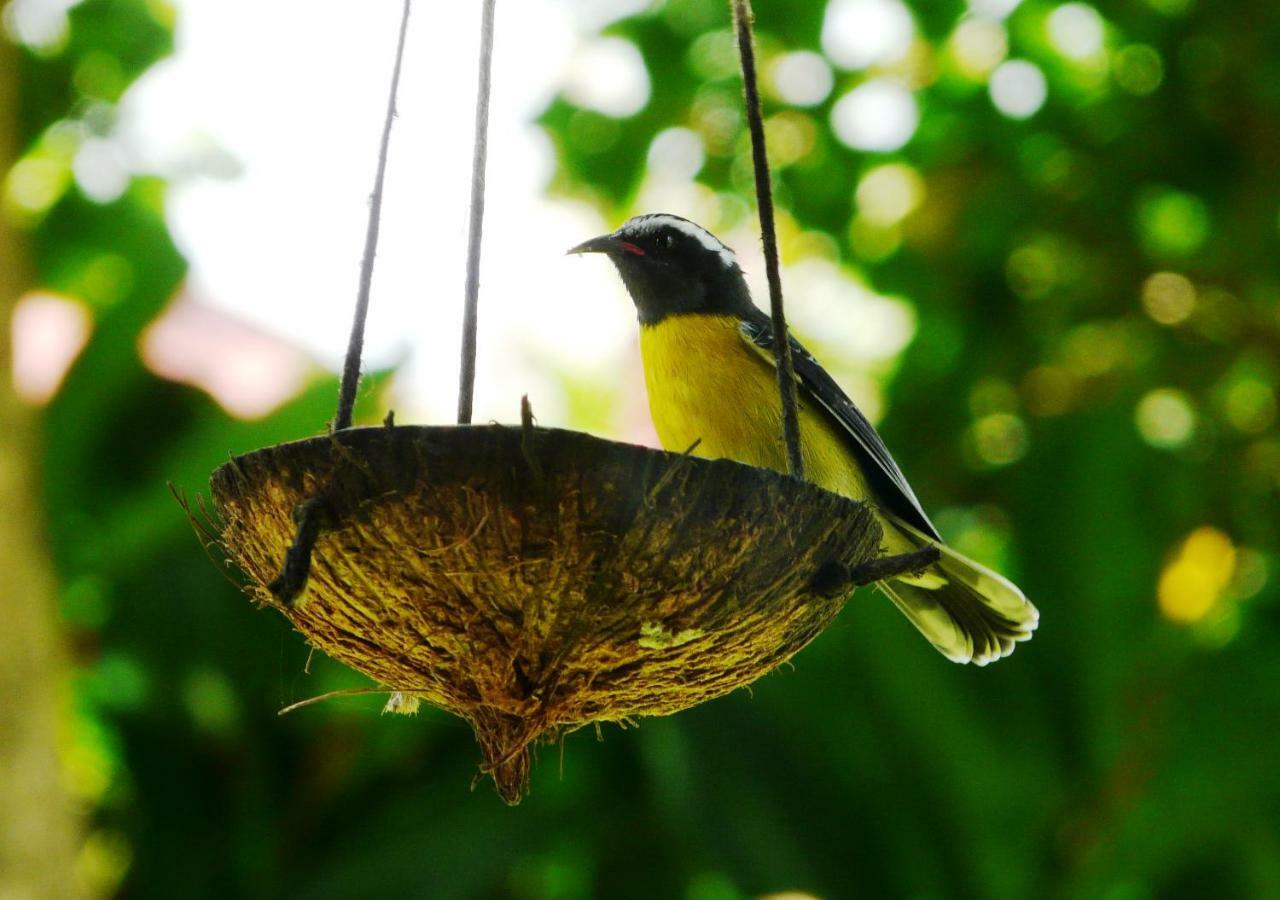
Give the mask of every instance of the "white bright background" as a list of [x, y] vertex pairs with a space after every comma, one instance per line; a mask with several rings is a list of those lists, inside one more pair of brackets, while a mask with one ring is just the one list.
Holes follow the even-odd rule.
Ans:
[[[199, 383], [236, 415], [262, 415], [297, 389], [316, 364], [337, 371], [346, 346], [401, 4], [396, 0], [353, 4], [332, 0], [177, 0], [176, 52], [143, 75], [122, 100], [114, 134], [85, 141], [74, 158], [75, 181], [90, 196], [107, 202], [124, 189], [130, 174], [159, 173], [170, 181], [169, 224], [191, 268], [183, 293], [142, 342], [143, 359], [162, 375]], [[571, 424], [569, 383], [621, 401], [595, 424], [626, 437], [651, 440], [638, 361], [634, 312], [607, 260], [565, 257], [566, 248], [611, 227], [590, 206], [543, 196], [555, 164], [550, 141], [532, 121], [560, 89], [576, 103], [616, 117], [637, 113], [650, 97], [650, 80], [637, 50], [622, 39], [597, 37], [601, 24], [648, 7], [651, 0], [503, 0], [498, 5], [481, 293], [475, 419], [512, 421], [526, 392], [543, 424]], [[451, 422], [455, 410], [480, 3], [420, 3], [411, 20], [389, 161], [364, 367], [399, 366], [392, 400], [401, 421]], [[856, 274], [818, 256], [794, 260], [784, 274], [792, 321], [874, 421], [881, 411], [879, 382], [915, 332], [911, 306], [868, 290]], [[799, 109], [819, 103], [837, 87], [835, 69], [855, 71], [896, 64], [916, 39], [915, 22], [901, 0], [828, 0], [820, 53], [798, 52], [770, 62], [764, 73], [776, 94]], [[913, 87], [887, 69], [844, 92], [831, 113], [837, 137], [861, 152], [893, 152], [911, 139], [919, 119]], [[15, 320], [18, 382], [36, 399], [56, 388], [55, 358], [69, 360], [88, 328], [82, 309], [57, 298], [32, 297], [20, 305]], [[704, 153], [697, 133], [674, 127], [655, 139], [638, 206], [713, 222], [721, 200], [694, 181]], [[889, 228], [925, 200], [925, 186], [915, 171], [893, 164], [870, 170], [856, 192], [860, 214]], [[4, 11], [9, 34], [34, 45], [57, 45], [71, 0], [13, 0]], [[974, 19], [963, 20], [982, 49], [982, 77], [1005, 57], [1003, 18], [1018, 0], [970, 0]], [[735, 248], [758, 298], [764, 297], [757, 231], [747, 216], [724, 240]], [[997, 107], [1006, 99], [1024, 117], [1044, 100], [1024, 90], [1040, 70], [1010, 61]]]
[[[140, 166], [174, 178], [169, 219], [176, 238], [191, 263], [189, 294], [298, 344], [330, 368], [338, 368], [347, 339], [401, 3], [345, 3], [182, 0], [178, 5], [177, 53], [148, 72], [122, 103], [121, 137]], [[552, 168], [552, 147], [532, 121], [581, 59], [584, 40], [601, 23], [601, 8], [625, 15], [628, 4], [522, 0], [498, 4], [480, 319], [476, 420], [514, 418], [521, 393], [530, 392], [540, 419], [559, 418], [560, 390], [546, 381], [550, 370], [614, 380], [633, 335], [634, 320], [606, 263], [564, 257], [566, 248], [607, 228], [590, 209], [541, 197]], [[404, 362], [395, 397], [403, 419], [451, 421], [456, 395], [480, 4], [419, 2], [411, 19], [389, 162], [366, 348], [366, 369]], [[610, 71], [614, 94], [648, 93], [643, 66], [621, 71]]]

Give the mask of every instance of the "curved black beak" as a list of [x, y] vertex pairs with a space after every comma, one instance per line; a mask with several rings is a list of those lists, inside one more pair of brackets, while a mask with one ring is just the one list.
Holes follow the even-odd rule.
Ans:
[[613, 234], [606, 234], [588, 240], [568, 250], [566, 254], [601, 253], [611, 253], [622, 249], [622, 242]]

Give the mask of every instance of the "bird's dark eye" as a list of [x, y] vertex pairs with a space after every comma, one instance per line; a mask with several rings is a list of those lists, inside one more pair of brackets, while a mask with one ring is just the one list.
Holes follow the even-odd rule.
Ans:
[[674, 245], [675, 242], [673, 234], [668, 233], [664, 235], [662, 242], [667, 249], [671, 249]]

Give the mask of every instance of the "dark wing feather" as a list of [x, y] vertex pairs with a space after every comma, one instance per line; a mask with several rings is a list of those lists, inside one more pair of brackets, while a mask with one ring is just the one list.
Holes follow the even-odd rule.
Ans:
[[[941, 537], [927, 516], [907, 481], [874, 428], [813, 356], [795, 338], [790, 338], [794, 369], [802, 398], [816, 401], [838, 422], [850, 439], [848, 444], [858, 461], [877, 502], [883, 509], [915, 527], [928, 536], [940, 541]], [[741, 321], [740, 330], [745, 339], [768, 353], [769, 361], [773, 361], [774, 340], [771, 319], [762, 311], [754, 307]]]

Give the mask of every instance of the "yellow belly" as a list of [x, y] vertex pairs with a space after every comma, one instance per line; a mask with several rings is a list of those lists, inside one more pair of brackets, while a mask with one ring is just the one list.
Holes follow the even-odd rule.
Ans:
[[[669, 317], [654, 325], [642, 326], [640, 343], [651, 415], [663, 448], [680, 453], [699, 441], [693, 455], [709, 458], [726, 458], [786, 473], [787, 467], [778, 390], [774, 368], [745, 342], [739, 333], [737, 320], [730, 316], [686, 315]], [[866, 485], [836, 426], [824, 411], [801, 400], [799, 407], [802, 451], [806, 479], [832, 492], [856, 499], [868, 499]]]

